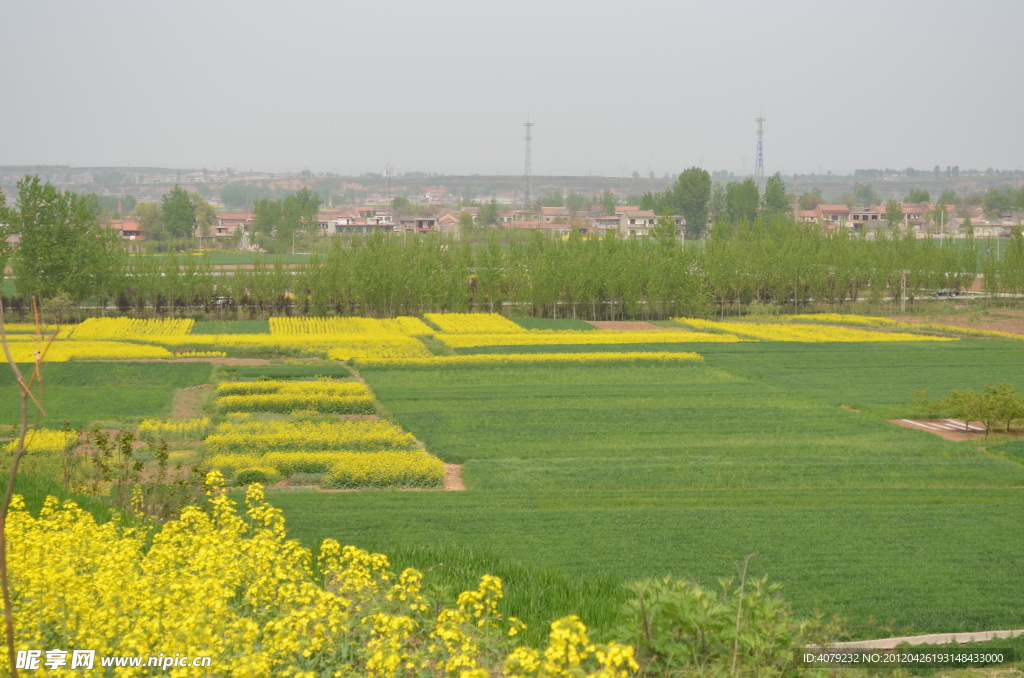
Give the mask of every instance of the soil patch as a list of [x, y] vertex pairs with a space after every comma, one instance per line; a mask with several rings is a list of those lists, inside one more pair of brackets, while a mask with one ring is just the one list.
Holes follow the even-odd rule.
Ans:
[[[951, 441], [961, 441], [985, 439], [985, 430], [983, 424], [977, 421], [967, 422], [969, 426], [965, 431], [965, 422], [957, 420], [946, 419], [922, 420], [900, 419], [902, 420], [893, 420], [889, 422], [904, 427], [929, 432]], [[1024, 433], [1011, 431], [1010, 436], [1024, 437]], [[998, 431], [1002, 435], [1007, 435]]]
[[206, 391], [213, 388], [213, 384], [203, 384], [197, 386], [177, 389], [174, 394], [170, 418], [174, 420], [184, 420], [203, 417], [203, 409], [209, 397]]
[[968, 318], [963, 315], [944, 315], [925, 318], [918, 316], [893, 316], [895, 320], [911, 323], [932, 323], [972, 329], [990, 330], [1006, 332], [1017, 334], [1024, 334], [1024, 311], [1010, 310], [992, 310], [988, 315], [981, 318], [973, 319]]
[[266, 359], [242, 358], [212, 357], [194, 357], [192, 358], [156, 359], [157, 358], [147, 359], [142, 358], [132, 359], [98, 360], [80, 360], [75, 362], [108, 362], [131, 363], [172, 363], [201, 362], [222, 364], [229, 365], [270, 365], [272, 360]]
[[446, 473], [444, 483], [444, 491], [465, 491], [466, 487], [461, 477], [462, 466], [458, 464], [445, 464]]
[[600, 329], [605, 330], [621, 331], [625, 332], [630, 331], [649, 331], [654, 330], [663, 331], [667, 330], [676, 331], [689, 331], [684, 327], [672, 328], [660, 327], [649, 322], [635, 321], [586, 321], [590, 324]]
[[339, 420], [346, 421], [376, 421], [380, 419], [379, 415], [367, 414], [341, 414], [337, 415]]

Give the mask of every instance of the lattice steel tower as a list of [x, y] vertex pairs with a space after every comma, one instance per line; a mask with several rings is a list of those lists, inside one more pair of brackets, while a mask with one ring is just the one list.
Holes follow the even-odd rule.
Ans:
[[531, 130], [533, 123], [528, 121], [523, 124], [526, 129], [525, 142], [525, 161], [524, 184], [524, 208], [526, 212], [532, 212], [532, 174], [531, 141], [532, 141]]
[[759, 190], [763, 190], [765, 184], [763, 158], [763, 125], [765, 118], [759, 116], [754, 119], [758, 123], [757, 132], [757, 141], [756, 158], [754, 174], [754, 180]]

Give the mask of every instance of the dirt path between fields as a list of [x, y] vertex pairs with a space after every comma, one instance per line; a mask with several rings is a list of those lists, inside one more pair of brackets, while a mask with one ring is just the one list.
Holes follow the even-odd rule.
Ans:
[[992, 330], [1024, 335], [1024, 311], [1016, 310], [991, 308], [987, 316], [979, 314], [972, 317], [967, 317], [963, 314], [955, 315], [942, 315], [930, 317], [914, 316], [893, 316], [894, 320], [911, 323], [932, 323], [970, 329]]
[[214, 388], [214, 384], [202, 384], [196, 386], [177, 389], [174, 393], [172, 404], [170, 419], [175, 420], [186, 420], [196, 418], [202, 418], [204, 414], [204, 407], [211, 395], [206, 391]]
[[854, 648], [877, 649], [892, 649], [901, 644], [917, 645], [924, 644], [937, 644], [979, 642], [1005, 638], [1011, 638], [1024, 635], [1024, 630], [1001, 630], [997, 631], [947, 633], [897, 637], [871, 640], [841, 642], [828, 645], [828, 647], [850, 649]]

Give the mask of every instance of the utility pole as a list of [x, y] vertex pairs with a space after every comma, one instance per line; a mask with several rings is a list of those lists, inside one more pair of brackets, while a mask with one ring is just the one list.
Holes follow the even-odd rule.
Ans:
[[759, 116], [754, 119], [757, 123], [757, 140], [756, 157], [754, 175], [754, 179], [759, 191], [763, 193], [765, 183], [763, 159], [763, 129], [764, 117]]
[[526, 128], [525, 143], [525, 162], [524, 185], [524, 210], [528, 213], [532, 213], [532, 169], [531, 146], [532, 137], [531, 130], [533, 123], [528, 121], [522, 124]]

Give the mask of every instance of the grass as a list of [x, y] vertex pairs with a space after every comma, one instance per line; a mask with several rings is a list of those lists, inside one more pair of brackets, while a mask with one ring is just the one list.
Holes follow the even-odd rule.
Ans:
[[[147, 417], [164, 418], [169, 415], [175, 389], [211, 382], [212, 366], [207, 363], [162, 364], [156, 363], [69, 362], [49, 364], [43, 367], [44, 388], [43, 403], [47, 414], [39, 420], [41, 426], [58, 428], [66, 421], [76, 428], [84, 427], [94, 420], [110, 419], [115, 416], [129, 418]], [[20, 405], [12, 373], [8, 370], [0, 370], [0, 392], [10, 395], [0, 400], [0, 423], [14, 423], [20, 420]], [[23, 366], [23, 370], [29, 370], [31, 366]]]
[[589, 331], [598, 329], [593, 325], [580, 319], [556, 319], [534, 318], [512, 318], [513, 322], [529, 330], [547, 330], [570, 331]]
[[[442, 564], [450, 550], [466, 550], [498, 566], [513, 563], [578, 578], [583, 589], [599, 588], [599, 577], [627, 581], [648, 576], [689, 575], [712, 584], [753, 552], [752, 575], [769, 574], [800, 612], [838, 612], [848, 618], [854, 636], [1017, 627], [1023, 622], [1024, 584], [1017, 575], [1021, 539], [1017, 526], [1024, 503], [1024, 470], [1012, 441], [991, 451], [891, 425], [884, 419], [913, 414], [914, 387], [944, 393], [957, 386], [996, 383], [1015, 373], [1019, 352], [1002, 342], [966, 341], [939, 345], [858, 345], [730, 344], [702, 345], [706, 364], [639, 366], [559, 366], [442, 370], [365, 369], [362, 373], [392, 416], [448, 462], [462, 462], [468, 493], [368, 492], [326, 496], [293, 493], [273, 498], [289, 519], [291, 533], [311, 545], [327, 535], [395, 555], [419, 548]], [[529, 624], [542, 624], [557, 614], [540, 589], [525, 581], [520, 611]], [[586, 606], [595, 628], [606, 632], [623, 597], [607, 591], [604, 602]], [[854, 404], [861, 414], [838, 407]]]

